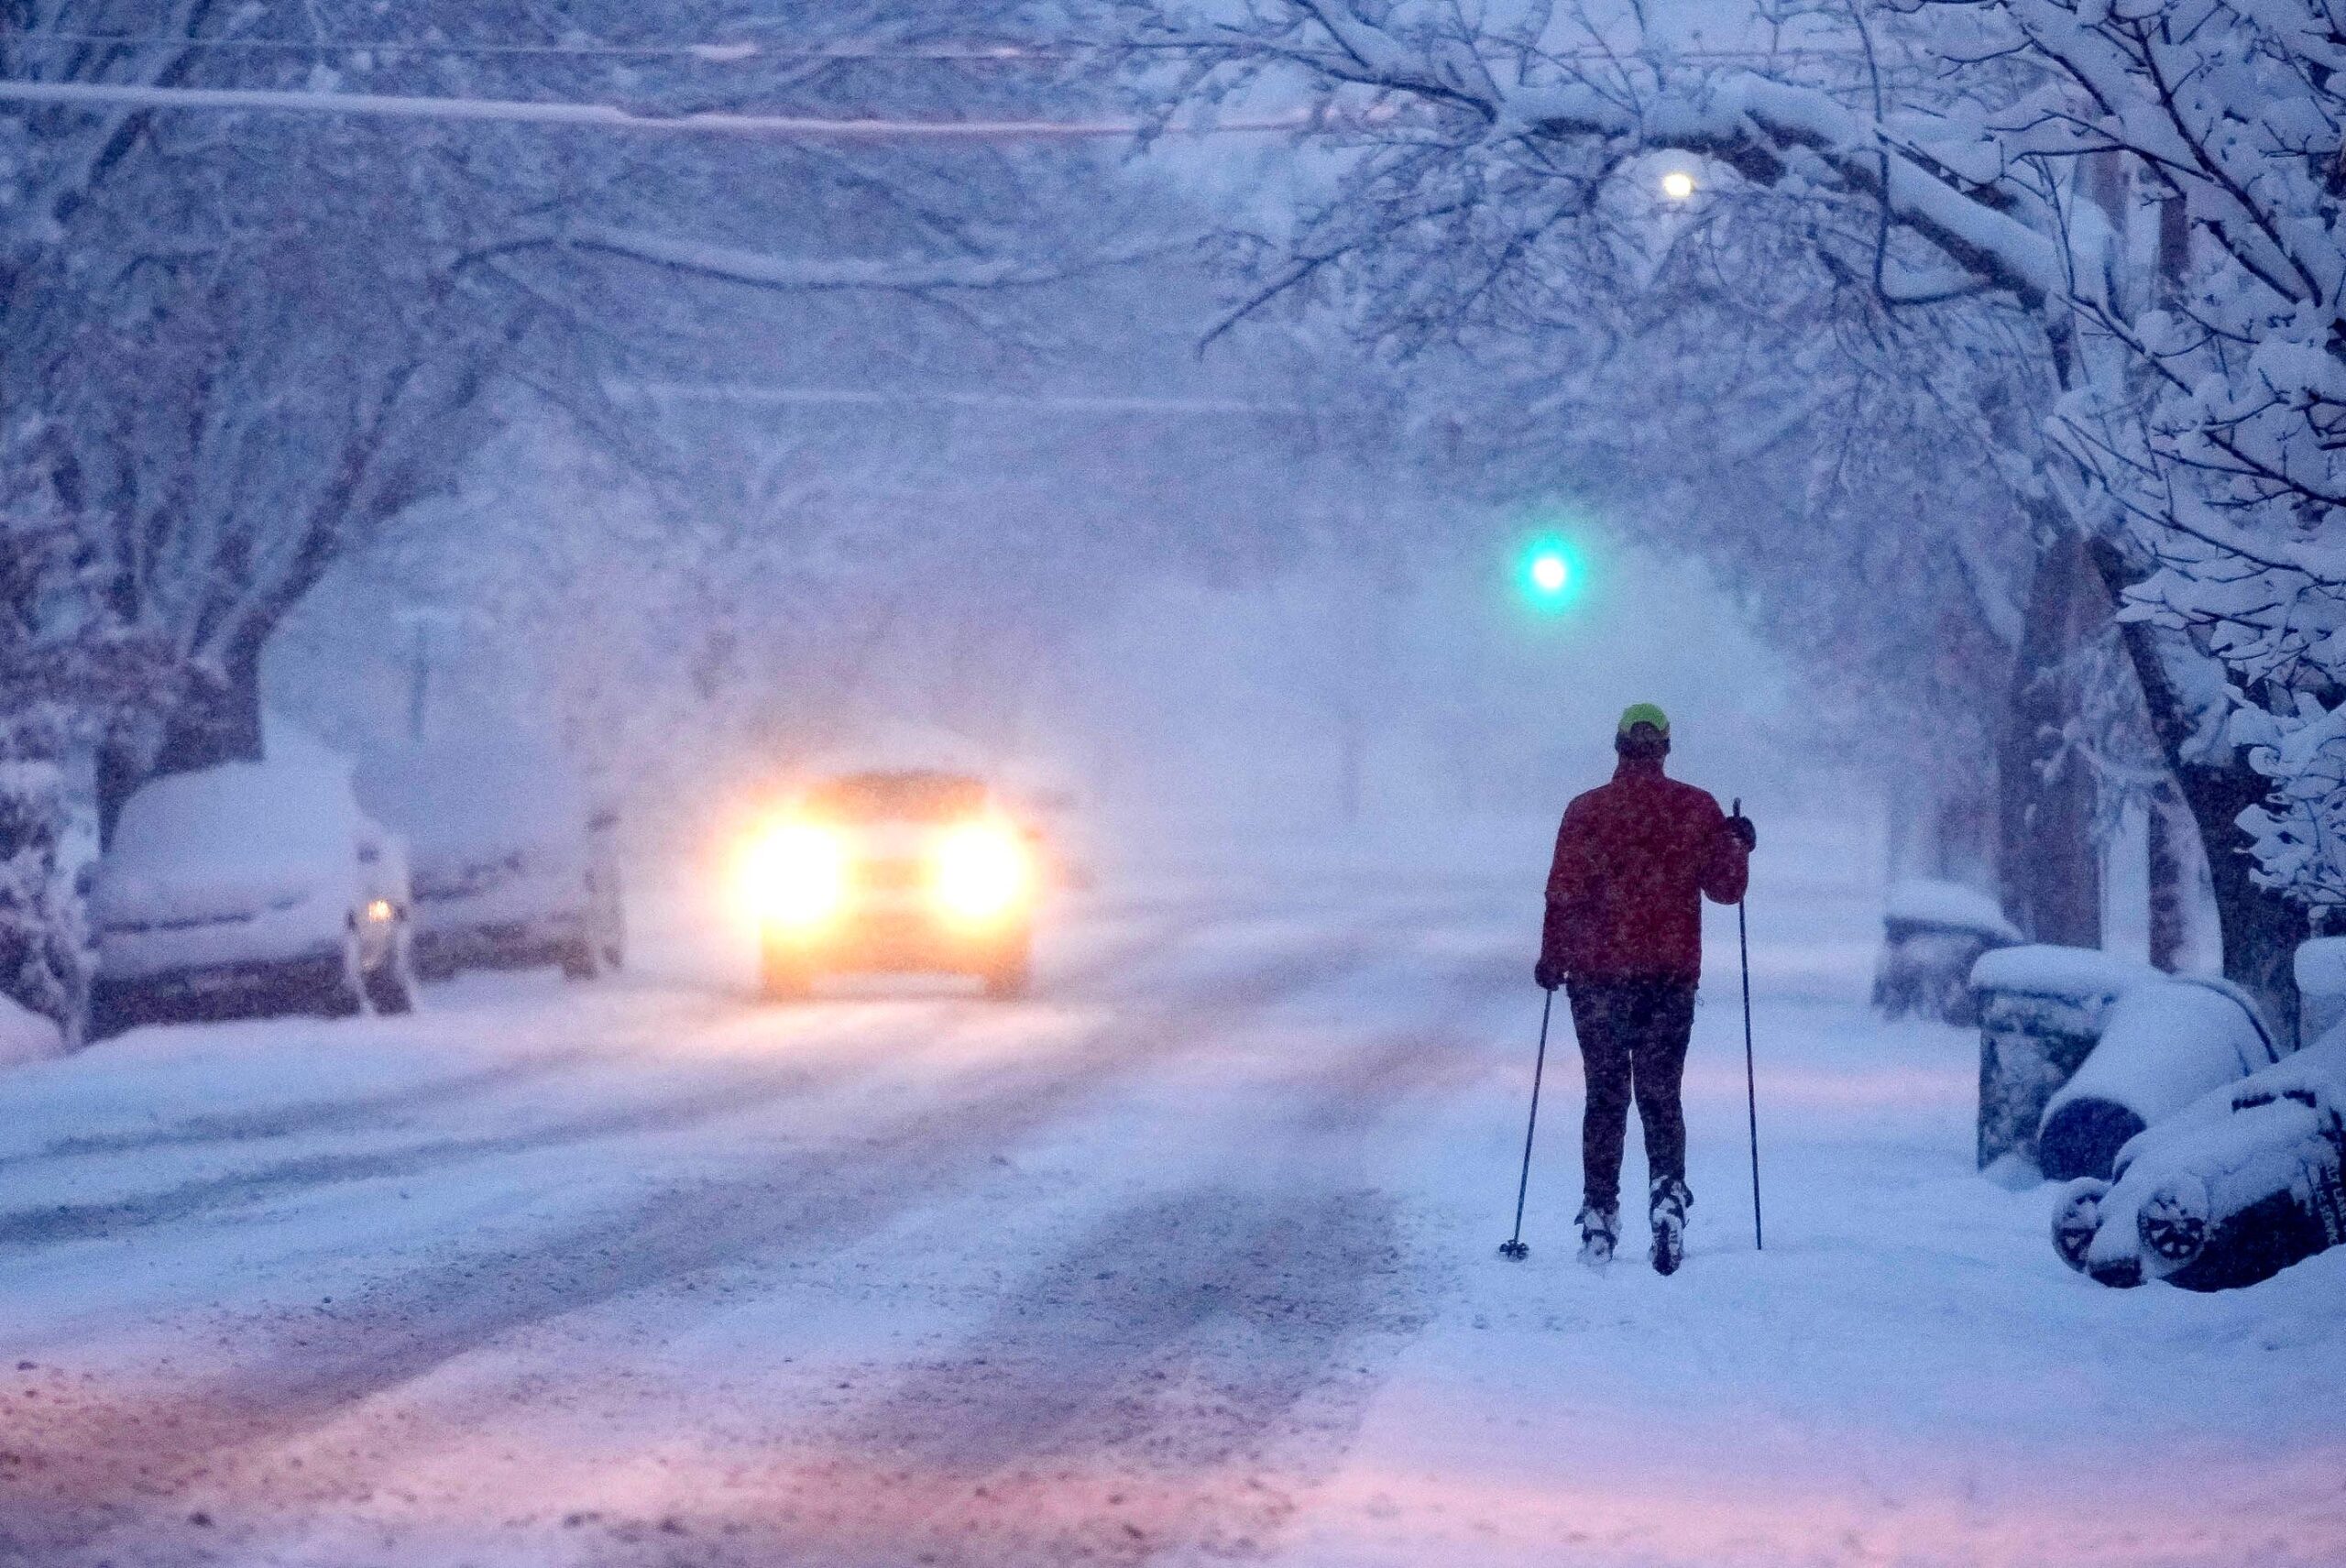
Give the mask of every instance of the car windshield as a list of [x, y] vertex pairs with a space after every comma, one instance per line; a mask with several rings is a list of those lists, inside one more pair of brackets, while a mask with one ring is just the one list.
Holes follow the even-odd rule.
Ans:
[[861, 821], [936, 822], [968, 816], [984, 808], [988, 795], [983, 784], [968, 776], [934, 772], [889, 772], [850, 774], [828, 781], [811, 791], [806, 804], [815, 814]]

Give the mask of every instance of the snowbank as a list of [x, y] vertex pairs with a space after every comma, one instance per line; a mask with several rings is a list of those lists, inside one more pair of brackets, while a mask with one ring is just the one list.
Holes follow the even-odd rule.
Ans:
[[62, 1036], [52, 1022], [30, 1012], [5, 995], [0, 995], [0, 1067], [64, 1055]]

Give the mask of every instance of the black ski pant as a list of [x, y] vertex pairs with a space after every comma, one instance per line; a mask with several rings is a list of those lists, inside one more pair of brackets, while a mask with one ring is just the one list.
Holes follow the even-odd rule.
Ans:
[[1642, 1123], [1650, 1180], [1685, 1178], [1685, 1134], [1681, 1092], [1683, 1069], [1691, 1035], [1696, 990], [1693, 982], [1665, 979], [1570, 981], [1568, 994], [1586, 1080], [1584, 1134], [1584, 1202], [1603, 1212], [1617, 1207], [1628, 1106], [1634, 1096]]

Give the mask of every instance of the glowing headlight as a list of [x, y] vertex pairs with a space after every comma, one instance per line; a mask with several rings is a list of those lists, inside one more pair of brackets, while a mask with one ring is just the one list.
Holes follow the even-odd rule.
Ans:
[[949, 917], [967, 922], [982, 922], [1001, 916], [1021, 904], [1029, 893], [1033, 871], [1025, 847], [1013, 830], [992, 824], [970, 824], [952, 829], [937, 845], [932, 862], [932, 890], [937, 904]]
[[377, 898], [370, 901], [366, 907], [366, 916], [371, 923], [385, 923], [393, 919], [396, 913], [394, 905], [386, 899]]
[[789, 822], [772, 828], [751, 844], [738, 872], [743, 906], [756, 918], [798, 927], [817, 927], [835, 916], [846, 898], [850, 856], [839, 832], [813, 823]]

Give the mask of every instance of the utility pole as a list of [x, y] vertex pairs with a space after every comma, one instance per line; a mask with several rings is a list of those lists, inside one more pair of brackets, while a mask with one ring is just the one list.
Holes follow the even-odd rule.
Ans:
[[411, 741], [420, 743], [424, 737], [431, 674], [430, 617], [420, 615], [414, 618], [414, 637], [409, 685], [408, 729]]

